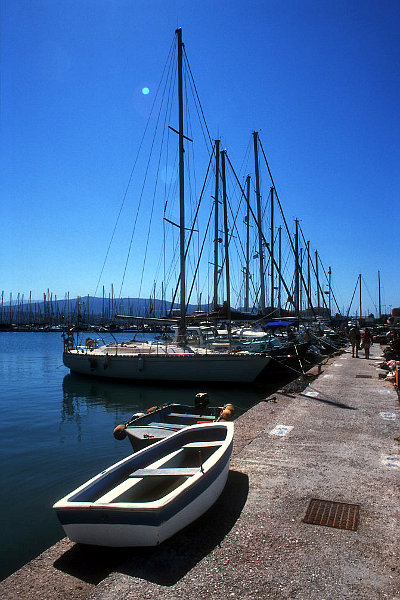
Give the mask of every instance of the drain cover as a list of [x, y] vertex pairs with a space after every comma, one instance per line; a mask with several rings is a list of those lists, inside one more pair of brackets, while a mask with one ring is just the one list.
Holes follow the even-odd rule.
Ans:
[[367, 375], [359, 374], [354, 377], [359, 378], [372, 378], [372, 376], [371, 375]]
[[338, 502], [316, 499], [312, 499], [310, 503], [303, 521], [306, 523], [356, 531], [358, 527], [358, 519], [360, 506], [355, 504], [347, 504]]

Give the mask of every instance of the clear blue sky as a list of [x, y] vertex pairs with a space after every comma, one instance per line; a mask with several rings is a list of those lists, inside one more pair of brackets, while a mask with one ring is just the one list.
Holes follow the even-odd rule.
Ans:
[[[347, 308], [360, 272], [364, 278], [364, 303], [373, 313], [378, 302], [377, 271], [381, 273], [383, 311], [400, 305], [399, 267], [399, 211], [400, 3], [396, 0], [295, 0], [203, 1], [107, 0], [1, 0], [1, 185], [0, 291], [39, 298], [48, 289], [59, 298], [94, 293], [120, 205], [153, 98], [176, 27], [182, 26], [185, 46], [211, 135], [220, 136], [237, 164], [241, 162], [253, 130], [259, 130], [288, 223], [298, 217], [307, 240], [317, 249], [326, 268], [331, 265], [333, 286], [340, 308]], [[137, 296], [137, 277], [129, 271], [122, 295]], [[121, 271], [109, 274], [107, 282], [119, 290]], [[145, 85], [151, 90], [147, 96], [141, 93]], [[125, 260], [125, 249], [120, 248], [122, 264]]]

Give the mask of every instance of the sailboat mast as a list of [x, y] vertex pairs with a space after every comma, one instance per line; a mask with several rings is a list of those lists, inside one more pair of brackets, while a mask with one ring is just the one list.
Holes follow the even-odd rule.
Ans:
[[379, 319], [380, 319], [382, 315], [381, 310], [381, 285], [380, 276], [380, 272], [378, 269], [378, 299], [379, 315]]
[[221, 158], [222, 181], [223, 193], [223, 203], [224, 225], [225, 266], [226, 276], [226, 287], [228, 330], [229, 346], [231, 343], [231, 311], [230, 288], [230, 276], [229, 253], [229, 238], [228, 223], [227, 200], [226, 186], [225, 163], [225, 157], [226, 151], [221, 151]]
[[319, 269], [318, 260], [318, 252], [316, 249], [315, 254], [315, 271], [316, 277], [317, 297], [317, 306], [319, 309], [320, 305], [320, 291], [319, 276], [318, 267]]
[[180, 317], [178, 341], [184, 342], [186, 330], [186, 303], [185, 260], [185, 217], [184, 194], [184, 151], [183, 140], [184, 136], [183, 131], [183, 53], [182, 28], [176, 29], [177, 37], [178, 65], [178, 97], [179, 119], [179, 180], [180, 202]]
[[295, 310], [297, 316], [300, 308], [299, 303], [299, 240], [298, 225], [299, 223], [297, 219], [295, 219], [295, 275], [294, 286], [295, 306]]
[[250, 175], [248, 175], [246, 179], [246, 197], [247, 201], [246, 224], [246, 255], [245, 278], [245, 296], [244, 309], [247, 313], [249, 310], [249, 255], [250, 251], [249, 228], [249, 223], [250, 213], [249, 209], [250, 201]]
[[310, 241], [307, 241], [307, 284], [308, 292], [307, 296], [308, 300], [308, 306], [307, 304], [308, 310], [308, 317], [310, 312], [311, 306], [311, 273], [310, 266], [311, 268], [310, 261]]
[[219, 241], [219, 170], [220, 140], [215, 140], [215, 147], [216, 169], [214, 208], [214, 217], [215, 215], [214, 224], [214, 287], [214, 294], [213, 305], [215, 311], [217, 309], [218, 301], [218, 276], [219, 252], [218, 247]]
[[270, 239], [270, 248], [271, 264], [270, 268], [271, 278], [270, 282], [271, 290], [271, 309], [273, 312], [275, 303], [274, 292], [274, 233], [274, 187], [271, 187], [271, 194], [270, 217], [271, 232]]
[[256, 196], [257, 206], [257, 223], [258, 229], [259, 251], [258, 249], [260, 264], [260, 309], [263, 315], [265, 312], [265, 293], [264, 270], [263, 250], [261, 221], [262, 217], [261, 212], [261, 199], [260, 194], [259, 171], [258, 146], [258, 132], [253, 132], [254, 151], [255, 169]]
[[328, 279], [329, 293], [329, 297], [328, 295], [329, 301], [329, 315], [331, 318], [331, 279], [332, 271], [330, 266], [329, 265], [328, 273], [329, 281]]
[[[281, 273], [282, 263], [282, 257], [281, 238], [281, 234], [282, 230], [281, 226], [279, 226], [278, 231], [278, 266], [279, 274]], [[281, 316], [281, 279], [279, 276], [278, 283], [278, 316]]]
[[359, 298], [360, 316], [360, 320], [362, 317], [362, 291], [361, 278], [361, 274], [359, 274]]

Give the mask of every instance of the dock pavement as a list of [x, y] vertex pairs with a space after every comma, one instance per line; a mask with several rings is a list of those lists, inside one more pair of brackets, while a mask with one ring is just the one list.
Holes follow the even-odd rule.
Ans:
[[[367, 600], [400, 599], [400, 437], [400, 405], [395, 387], [380, 377], [381, 347], [375, 343], [372, 347], [370, 359], [352, 357], [347, 349], [330, 359], [305, 378], [308, 384], [300, 390], [290, 385], [261, 402], [235, 421], [235, 442], [227, 484], [221, 496], [211, 509], [194, 523], [157, 548], [109, 549], [75, 545], [65, 538], [0, 583], [1, 600], [43, 600], [167, 600], [230, 599]], [[316, 508], [307, 520], [310, 507]]]

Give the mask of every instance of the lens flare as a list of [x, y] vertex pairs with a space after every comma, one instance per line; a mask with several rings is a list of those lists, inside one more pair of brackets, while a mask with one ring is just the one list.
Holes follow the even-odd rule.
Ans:
[[144, 87], [143, 89], [142, 87], [142, 94], [144, 95], [148, 95], [150, 91], [148, 87]]

